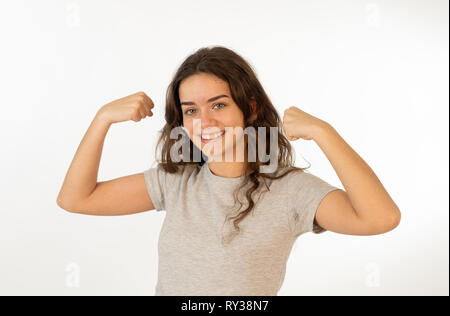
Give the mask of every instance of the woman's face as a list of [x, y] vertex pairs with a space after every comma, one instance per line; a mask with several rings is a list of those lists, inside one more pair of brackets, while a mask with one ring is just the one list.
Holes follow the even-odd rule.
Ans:
[[[242, 111], [232, 99], [228, 83], [211, 74], [203, 73], [199, 73], [186, 78], [182, 81], [179, 87], [179, 94], [181, 107], [183, 118], [183, 125], [193, 143], [207, 155], [209, 159], [223, 159], [219, 161], [237, 161], [241, 160], [242, 156], [233, 157], [233, 152], [235, 153], [236, 144], [240, 144], [242, 140], [244, 125], [244, 117]], [[231, 153], [231, 156], [224, 156], [226, 152]]]

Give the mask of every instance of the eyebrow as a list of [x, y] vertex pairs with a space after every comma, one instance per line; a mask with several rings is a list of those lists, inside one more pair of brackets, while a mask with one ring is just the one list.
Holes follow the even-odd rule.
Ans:
[[[228, 97], [226, 98], [230, 97], [224, 94], [220, 95], [219, 95], [211, 98], [207, 100], [208, 104], [210, 102], [212, 102], [218, 99], [224, 97]], [[185, 101], [180, 103], [181, 106], [186, 105], [197, 105], [194, 102], [190, 101]]]

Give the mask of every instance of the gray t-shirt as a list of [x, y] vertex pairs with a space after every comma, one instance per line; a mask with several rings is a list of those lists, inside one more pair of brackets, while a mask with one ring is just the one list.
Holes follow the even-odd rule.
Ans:
[[[245, 209], [248, 204], [242, 192], [239, 197], [244, 206], [237, 213], [240, 203], [234, 204], [234, 190], [244, 177], [231, 178], [221, 177], [212, 173], [207, 162], [200, 166], [183, 166], [174, 174], [167, 173], [160, 165], [143, 171], [149, 195], [157, 211], [165, 210], [166, 214], [158, 240], [158, 279], [154, 295], [209, 296], [234, 296], [277, 295], [284, 280], [287, 260], [296, 238], [306, 232], [320, 233], [326, 231], [313, 222], [317, 207], [326, 194], [339, 188], [333, 186], [307, 171], [294, 171], [279, 180], [265, 180], [270, 190], [263, 186], [253, 198], [256, 202], [254, 207], [239, 224], [240, 232], [234, 235], [230, 218], [224, 225], [226, 214], [237, 214]], [[278, 169], [277, 174], [284, 173], [287, 169]], [[234, 236], [230, 242], [227, 236]], [[243, 190], [247, 191], [249, 183]]]

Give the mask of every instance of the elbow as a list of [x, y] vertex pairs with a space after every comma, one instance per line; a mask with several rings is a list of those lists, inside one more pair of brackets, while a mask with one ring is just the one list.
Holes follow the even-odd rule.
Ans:
[[69, 211], [65, 204], [63, 200], [58, 196], [56, 200], [56, 204], [62, 209], [68, 211]]
[[392, 229], [396, 228], [400, 223], [401, 219], [401, 213], [399, 209], [397, 208], [394, 213], [393, 220], [392, 219], [393, 226], [392, 224], [393, 228]]
[[68, 204], [66, 200], [62, 198], [61, 194], [59, 194], [56, 200], [56, 204], [62, 209], [68, 212], [74, 212], [70, 205]]
[[385, 226], [385, 231], [383, 232], [388, 232], [393, 230], [399, 226], [401, 219], [401, 213], [399, 209], [397, 208], [395, 209], [394, 209], [388, 221]]
[[364, 221], [361, 235], [377, 235], [386, 233], [391, 231], [398, 227], [400, 223], [401, 219], [401, 213], [399, 209], [395, 207], [395, 209], [385, 213], [381, 216], [373, 219]]

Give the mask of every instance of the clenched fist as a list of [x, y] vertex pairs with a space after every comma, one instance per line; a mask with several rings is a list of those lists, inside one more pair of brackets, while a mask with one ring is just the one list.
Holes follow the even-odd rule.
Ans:
[[154, 106], [153, 101], [143, 92], [137, 92], [137, 93], [118, 99], [106, 104], [98, 110], [98, 115], [104, 120], [109, 123], [114, 123], [131, 120], [138, 122], [142, 119], [148, 116], [153, 116], [151, 110]]
[[291, 106], [284, 111], [283, 122], [283, 130], [286, 136], [290, 140], [297, 140], [300, 138], [307, 140], [313, 139], [317, 133], [318, 129], [328, 123], [303, 111], [295, 106]]

